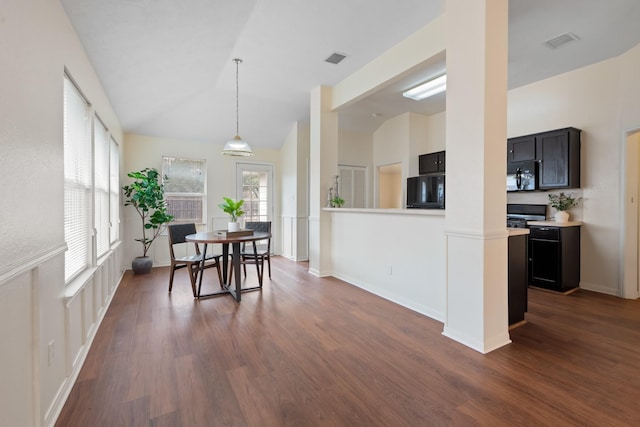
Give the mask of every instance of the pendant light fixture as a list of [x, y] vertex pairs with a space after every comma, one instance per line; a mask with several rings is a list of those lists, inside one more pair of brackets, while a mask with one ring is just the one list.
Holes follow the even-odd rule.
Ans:
[[239, 64], [242, 63], [242, 59], [236, 58], [232, 61], [236, 63], [236, 136], [225, 144], [222, 154], [230, 156], [252, 156], [253, 154], [252, 150], [248, 143], [239, 136], [239, 91], [238, 76]]

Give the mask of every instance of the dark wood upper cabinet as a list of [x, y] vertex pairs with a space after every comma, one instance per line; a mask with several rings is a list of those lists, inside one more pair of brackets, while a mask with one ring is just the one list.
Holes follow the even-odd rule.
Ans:
[[535, 160], [536, 156], [536, 152], [535, 135], [529, 135], [521, 137], [508, 139], [507, 161], [511, 162], [528, 161]]
[[536, 136], [536, 157], [539, 163], [539, 189], [566, 188], [580, 188], [580, 130], [573, 128], [567, 128], [554, 131], [546, 132]]
[[422, 175], [424, 174], [439, 173], [445, 172], [446, 161], [445, 158], [445, 151], [436, 152], [425, 154], [419, 156], [419, 174]]
[[514, 163], [534, 160], [538, 162], [538, 189], [543, 190], [566, 188], [580, 188], [580, 129], [569, 127], [535, 134], [511, 138], [507, 142], [507, 163]]

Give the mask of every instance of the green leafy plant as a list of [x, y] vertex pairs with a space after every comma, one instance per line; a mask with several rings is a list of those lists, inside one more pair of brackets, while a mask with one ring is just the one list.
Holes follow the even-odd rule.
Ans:
[[233, 199], [227, 197], [223, 197], [225, 203], [219, 203], [218, 207], [231, 216], [231, 221], [236, 222], [238, 218], [242, 216], [245, 212], [241, 209], [244, 203], [243, 199], [236, 201]]
[[331, 201], [332, 205], [335, 207], [340, 207], [345, 203], [344, 199], [343, 199], [339, 197], [334, 197]]
[[581, 203], [583, 197], [573, 197], [573, 193], [567, 193], [562, 192], [558, 193], [552, 193], [548, 195], [549, 201], [550, 206], [554, 208], [558, 211], [565, 211], [577, 206]]
[[[155, 168], [146, 168], [140, 171], [128, 173], [127, 176], [134, 179], [132, 183], [122, 187], [126, 199], [124, 205], [127, 206], [133, 206], [142, 219], [142, 238], [133, 239], [142, 243], [143, 247], [143, 256], [147, 257], [147, 253], [151, 245], [161, 232], [163, 225], [172, 221], [174, 217], [168, 214], [166, 204], [164, 197], [164, 187], [160, 180], [160, 174]], [[146, 236], [149, 230], [152, 232], [151, 237]]]

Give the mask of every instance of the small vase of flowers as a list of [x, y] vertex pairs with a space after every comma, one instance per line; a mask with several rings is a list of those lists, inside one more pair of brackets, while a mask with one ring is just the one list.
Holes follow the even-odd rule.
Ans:
[[561, 192], [559, 193], [552, 193], [548, 195], [549, 203], [552, 208], [556, 209], [555, 218], [556, 222], [569, 222], [569, 214], [567, 211], [574, 207], [578, 206], [582, 202], [582, 197], [574, 197], [572, 193], [567, 193]]

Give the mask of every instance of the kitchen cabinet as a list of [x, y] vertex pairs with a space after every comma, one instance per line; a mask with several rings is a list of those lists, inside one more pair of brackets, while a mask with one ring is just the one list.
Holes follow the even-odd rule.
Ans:
[[525, 313], [527, 309], [527, 267], [528, 239], [526, 234], [509, 236], [508, 241], [508, 316], [509, 326], [524, 321]]
[[570, 188], [580, 188], [580, 130], [573, 128], [567, 128], [554, 131], [546, 132], [536, 136], [536, 158], [539, 163], [539, 189]]
[[580, 154], [581, 142], [580, 138], [581, 130], [571, 127], [507, 139], [507, 155], [508, 167], [523, 161], [536, 161], [538, 165], [537, 175], [538, 179], [538, 189], [543, 190], [580, 187]]
[[445, 151], [436, 152], [425, 154], [419, 156], [419, 175], [427, 174], [436, 173], [441, 173], [445, 172], [445, 168], [446, 164], [445, 159]]
[[527, 136], [512, 138], [508, 140], [507, 158], [508, 162], [515, 162], [536, 160], [536, 154], [535, 135], [529, 135]]
[[564, 227], [531, 225], [529, 239], [529, 272], [528, 277], [529, 285], [562, 292], [578, 287], [580, 282], [580, 226], [572, 226]]

